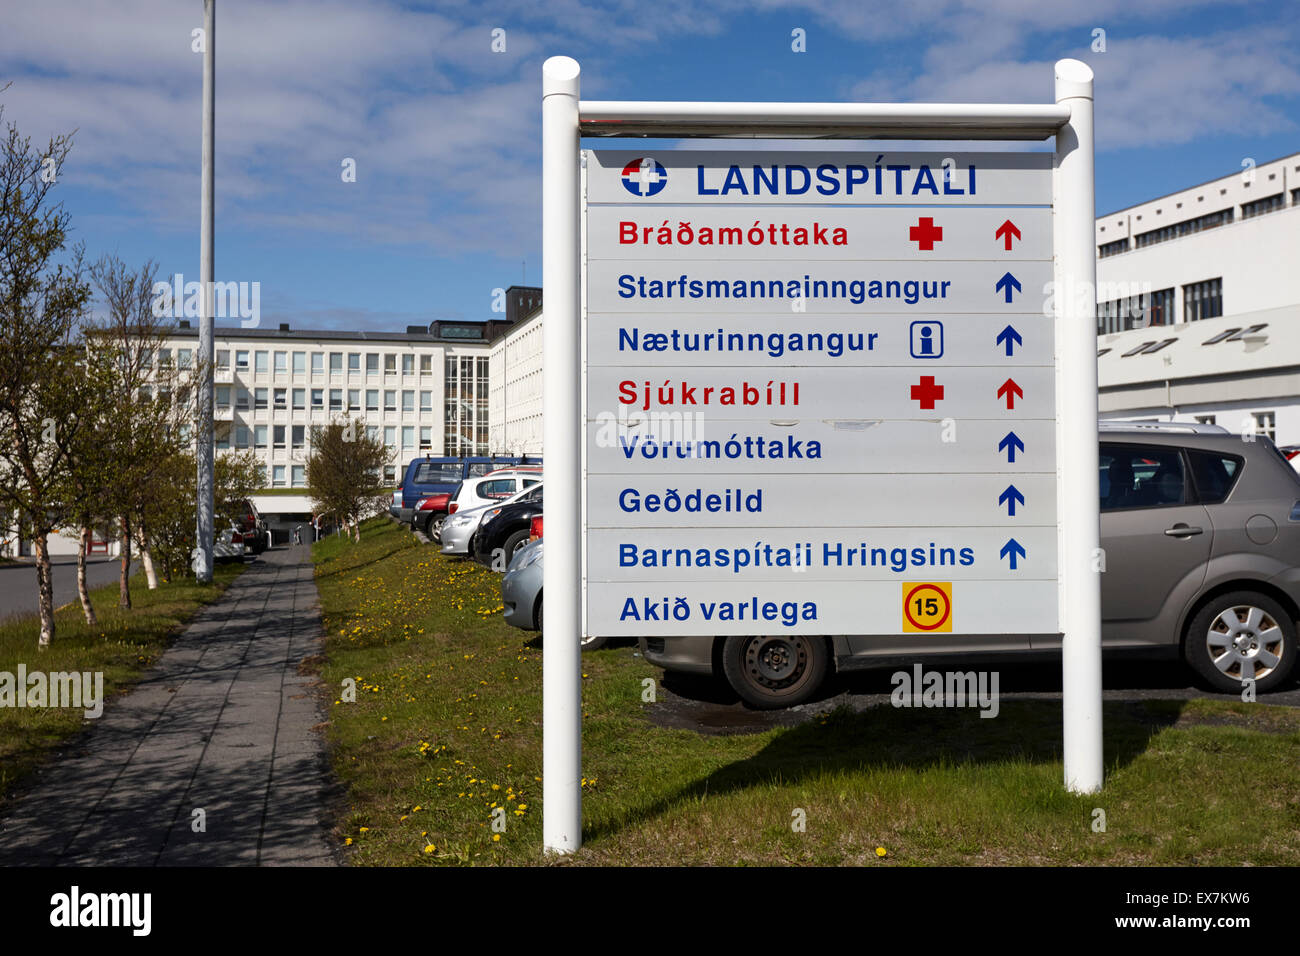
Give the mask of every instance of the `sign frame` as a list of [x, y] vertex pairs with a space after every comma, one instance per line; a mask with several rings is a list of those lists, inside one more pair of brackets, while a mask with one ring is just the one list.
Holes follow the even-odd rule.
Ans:
[[568, 56], [552, 56], [544, 62], [542, 100], [544, 357], [544, 439], [549, 473], [547, 558], [544, 570], [548, 625], [552, 633], [543, 661], [543, 844], [547, 853], [574, 853], [581, 845], [581, 636], [583, 628], [584, 447], [583, 244], [581, 137], [975, 140], [1055, 140], [1052, 164], [1053, 242], [1053, 315], [1055, 335], [1059, 619], [1062, 625], [1064, 783], [1072, 793], [1093, 793], [1102, 787], [1100, 540], [1095, 322], [1095, 198], [1093, 72], [1084, 62], [1066, 58], [1055, 63], [1055, 104], [863, 104], [580, 101], [580, 65]]

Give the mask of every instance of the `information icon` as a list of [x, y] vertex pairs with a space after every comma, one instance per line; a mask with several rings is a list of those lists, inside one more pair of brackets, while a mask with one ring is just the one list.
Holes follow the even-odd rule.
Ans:
[[925, 359], [941, 358], [944, 350], [943, 337], [943, 324], [938, 321], [916, 321], [911, 323], [910, 332], [910, 349], [912, 358]]

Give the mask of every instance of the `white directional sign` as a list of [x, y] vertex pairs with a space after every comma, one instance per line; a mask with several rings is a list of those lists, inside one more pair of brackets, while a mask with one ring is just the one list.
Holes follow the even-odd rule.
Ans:
[[1056, 345], [1049, 291], [1052, 279], [1051, 155], [1043, 153], [682, 152], [589, 151], [586, 182], [587, 628], [604, 635], [745, 634], [769, 629], [805, 634], [1057, 633]]

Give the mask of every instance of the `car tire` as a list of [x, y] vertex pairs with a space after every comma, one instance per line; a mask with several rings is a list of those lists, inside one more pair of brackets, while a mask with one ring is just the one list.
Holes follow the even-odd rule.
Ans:
[[743, 700], [758, 709], [773, 709], [797, 705], [810, 699], [823, 682], [829, 667], [830, 654], [826, 639], [819, 636], [787, 635], [752, 636], [729, 636], [724, 643], [722, 653], [723, 671], [730, 685]]
[[503, 544], [502, 550], [504, 556], [503, 567], [499, 570], [503, 571], [509, 568], [511, 562], [518, 551], [528, 543], [530, 531], [526, 528], [517, 531], [508, 536]]
[[1286, 679], [1295, 662], [1297, 651], [1295, 622], [1279, 603], [1266, 595], [1252, 591], [1235, 591], [1214, 597], [1191, 620], [1184, 635], [1183, 652], [1186, 662], [1215, 690], [1239, 694], [1245, 681], [1254, 677], [1256, 693], [1271, 690]]
[[439, 534], [446, 517], [446, 513], [436, 513], [426, 522], [425, 535], [432, 540]]

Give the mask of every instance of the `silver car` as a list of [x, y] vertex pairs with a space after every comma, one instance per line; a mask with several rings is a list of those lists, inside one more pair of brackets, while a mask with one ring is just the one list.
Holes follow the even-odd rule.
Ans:
[[[1237, 694], [1252, 680], [1257, 693], [1269, 691], [1286, 681], [1297, 659], [1297, 622], [1300, 618], [1300, 477], [1271, 440], [1261, 437], [1245, 440], [1216, 426], [1105, 424], [1100, 428], [1100, 529], [1106, 569], [1101, 578], [1103, 648], [1181, 657], [1212, 689]], [[735, 691], [754, 707], [786, 707], [808, 699], [829, 672], [942, 654], [1001, 659], [1060, 655], [1061, 634], [934, 635], [919, 643], [914, 635], [794, 635], [642, 637], [639, 644], [646, 660], [666, 669], [725, 675]]]
[[[506, 623], [525, 630], [543, 631], [543, 539], [538, 538], [517, 551], [502, 579], [501, 594]], [[594, 650], [604, 646], [608, 638], [588, 635], [580, 641], [582, 650]]]
[[449, 555], [469, 555], [473, 535], [477, 530], [482, 517], [488, 510], [518, 501], [531, 500], [541, 493], [542, 483], [539, 482], [502, 501], [497, 501], [450, 515], [443, 521], [438, 537], [441, 553]]

